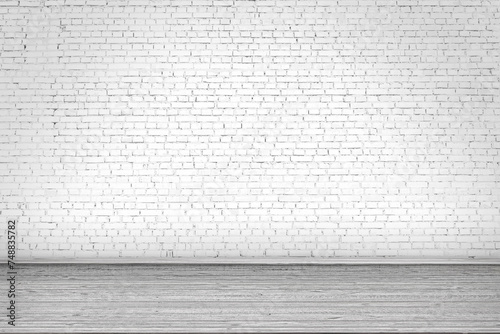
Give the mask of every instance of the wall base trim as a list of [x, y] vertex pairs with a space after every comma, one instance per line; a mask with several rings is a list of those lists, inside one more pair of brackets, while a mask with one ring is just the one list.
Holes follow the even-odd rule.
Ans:
[[375, 265], [385, 265], [389, 264], [400, 265], [440, 264], [493, 265], [500, 265], [500, 258], [320, 258], [298, 257], [274, 258], [229, 258], [224, 258], [82, 258], [78, 259], [74, 258], [35, 258], [16, 261], [16, 264], [157, 264], [161, 265], [176, 264], [249, 264], [276, 265], [366, 265], [370, 264]]

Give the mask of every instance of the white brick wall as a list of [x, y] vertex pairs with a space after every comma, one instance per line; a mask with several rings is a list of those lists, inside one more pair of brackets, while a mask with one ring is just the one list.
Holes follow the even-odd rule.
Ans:
[[[500, 257], [500, 104], [499, 77], [500, 13], [498, 0], [431, 0], [239, 1], [199, 0], [181, 1], [143, 0], [1, 0], [0, 5], [0, 142], [1, 220], [18, 219], [18, 256], [25, 259], [36, 257], [297, 256]], [[5, 228], [0, 242], [5, 249]]]

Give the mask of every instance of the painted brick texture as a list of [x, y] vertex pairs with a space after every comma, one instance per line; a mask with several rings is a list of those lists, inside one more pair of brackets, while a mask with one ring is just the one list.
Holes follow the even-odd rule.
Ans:
[[[251, 1], [56, 0], [16, 1], [0, 1], [0, 188], [2, 225], [12, 218], [18, 219], [18, 256], [22, 258], [187, 257], [280, 256], [333, 257], [500, 257], [500, 4], [496, 1], [421, 0]], [[6, 247], [5, 229], [2, 229], [1, 247]]]

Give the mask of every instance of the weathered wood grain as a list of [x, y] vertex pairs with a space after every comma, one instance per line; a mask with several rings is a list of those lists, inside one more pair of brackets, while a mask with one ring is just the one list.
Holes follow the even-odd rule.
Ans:
[[129, 333], [152, 332], [451, 332], [500, 332], [500, 266], [491, 265], [240, 265], [164, 265], [32, 264], [18, 268], [16, 305], [17, 317], [15, 329], [9, 328], [3, 320], [0, 332], [125, 332]]

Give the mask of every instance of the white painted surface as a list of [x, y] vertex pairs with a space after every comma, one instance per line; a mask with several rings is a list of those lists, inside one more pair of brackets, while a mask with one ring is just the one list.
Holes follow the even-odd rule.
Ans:
[[498, 48], [499, 3], [492, 1], [305, 1], [131, 1], [1, 1], [0, 6], [0, 90], [1, 218], [18, 218], [18, 255], [20, 259], [49, 258], [103, 259], [108, 258], [313, 257], [500, 258], [500, 122]]

